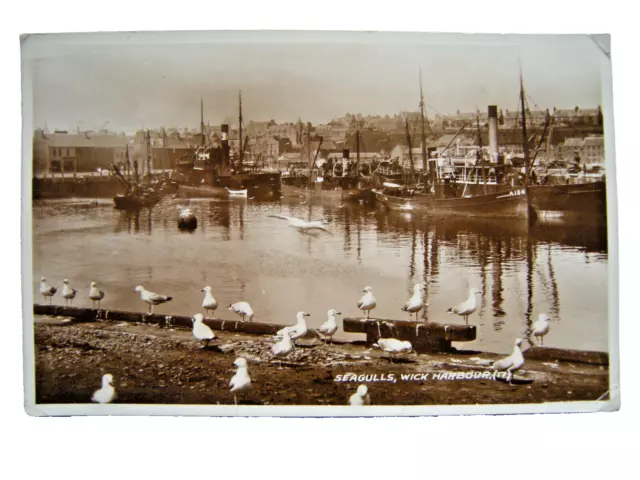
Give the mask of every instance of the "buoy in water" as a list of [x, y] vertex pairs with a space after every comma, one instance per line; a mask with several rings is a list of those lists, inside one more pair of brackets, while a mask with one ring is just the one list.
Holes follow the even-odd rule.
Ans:
[[197, 228], [197, 219], [194, 213], [189, 209], [182, 209], [180, 214], [178, 218], [178, 228], [182, 230], [193, 230]]

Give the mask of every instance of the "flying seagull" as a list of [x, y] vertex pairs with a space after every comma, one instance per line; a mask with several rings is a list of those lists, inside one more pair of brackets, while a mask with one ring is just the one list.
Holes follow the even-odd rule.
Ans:
[[289, 221], [289, 226], [297, 229], [301, 231], [317, 230], [321, 230], [330, 233], [332, 232], [326, 228], [327, 222], [323, 221], [307, 221], [294, 217], [285, 216], [279, 215], [270, 215], [270, 217], [282, 219]]

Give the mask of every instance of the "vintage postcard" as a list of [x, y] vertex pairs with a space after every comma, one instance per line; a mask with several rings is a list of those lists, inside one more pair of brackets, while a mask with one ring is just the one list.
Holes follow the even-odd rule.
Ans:
[[31, 415], [361, 416], [610, 411], [619, 409], [616, 185], [610, 52], [608, 35], [483, 35], [375, 32], [231, 31], [23, 35], [23, 261], [25, 405]]

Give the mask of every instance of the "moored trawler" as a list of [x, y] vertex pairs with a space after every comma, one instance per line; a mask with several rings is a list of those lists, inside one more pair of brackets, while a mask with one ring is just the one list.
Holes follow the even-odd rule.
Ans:
[[369, 183], [362, 174], [362, 167], [358, 162], [354, 163], [349, 160], [349, 149], [344, 149], [342, 162], [327, 162], [321, 167], [314, 169], [310, 169], [301, 162], [295, 165], [282, 175], [282, 195], [287, 196], [304, 197], [315, 200], [356, 201], [363, 200], [370, 189]]
[[430, 194], [416, 193], [408, 195], [391, 195], [388, 188], [383, 191], [375, 191], [376, 200], [389, 209], [408, 212], [424, 213], [434, 216], [463, 216], [483, 218], [518, 218], [525, 219], [529, 217], [526, 192], [525, 188], [518, 188], [503, 192], [457, 198], [436, 198]]
[[198, 197], [230, 197], [229, 191], [239, 191], [246, 190], [246, 197], [264, 200], [275, 200], [281, 197], [281, 173], [277, 171], [259, 169], [254, 166], [249, 168], [243, 163], [244, 157], [244, 147], [242, 131], [243, 126], [242, 109], [242, 98], [239, 94], [239, 143], [240, 147], [235, 162], [231, 157], [231, 151], [229, 143], [229, 124], [221, 125], [221, 139], [219, 145], [205, 145], [203, 104], [201, 100], [201, 131], [202, 145], [192, 153], [182, 158], [176, 165], [176, 176], [180, 184], [180, 191], [187, 196]]
[[557, 222], [577, 221], [583, 223], [606, 223], [607, 215], [606, 190], [606, 184], [604, 180], [599, 181], [558, 185], [534, 185], [529, 187], [529, 194], [532, 206], [539, 220], [545, 222]]

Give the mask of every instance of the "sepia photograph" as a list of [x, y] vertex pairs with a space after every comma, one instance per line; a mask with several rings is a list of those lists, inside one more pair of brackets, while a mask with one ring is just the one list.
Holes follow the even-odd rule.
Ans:
[[23, 154], [23, 292], [25, 347], [25, 406], [35, 416], [141, 414], [245, 416], [377, 416], [618, 411], [617, 220], [610, 42], [609, 35], [510, 35], [386, 32], [203, 31], [172, 32], [35, 34], [22, 36]]

